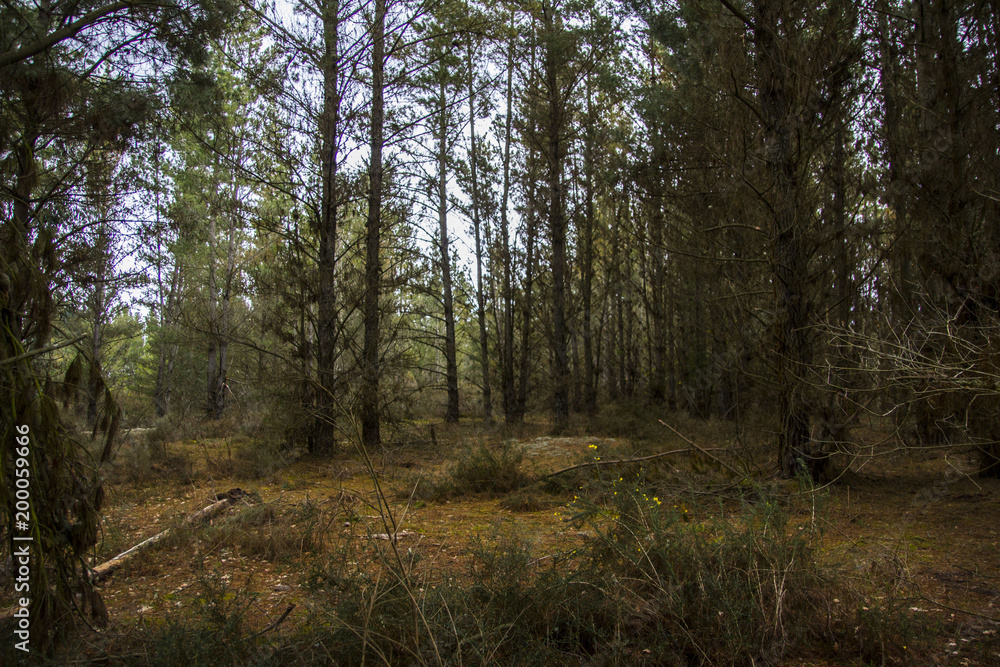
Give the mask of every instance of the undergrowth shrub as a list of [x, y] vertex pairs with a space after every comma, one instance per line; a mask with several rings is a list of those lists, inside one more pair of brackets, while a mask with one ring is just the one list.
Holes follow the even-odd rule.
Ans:
[[438, 477], [430, 477], [423, 475], [412, 475], [404, 479], [404, 483], [397, 494], [397, 498], [402, 500], [425, 501], [433, 501], [437, 502], [449, 499], [457, 495], [458, 490], [454, 481], [450, 476]]
[[623, 476], [612, 488], [610, 504], [600, 506], [577, 499], [575, 520], [589, 524], [598, 536], [576, 552], [536, 557], [512, 528], [495, 531], [489, 538], [474, 538], [468, 554], [468, 568], [460, 575], [442, 581], [416, 567], [420, 557], [414, 551], [369, 544], [344, 553], [339, 562], [313, 572], [312, 587], [329, 592], [330, 611], [324, 620], [337, 626], [329, 648], [348, 664], [363, 661], [365, 654], [389, 664], [560, 664], [583, 659], [601, 663], [632, 663], [652, 654], [660, 664], [739, 665], [777, 661], [791, 649], [830, 632], [825, 602], [832, 581], [814, 559], [812, 528], [791, 526], [777, 502], [748, 503], [736, 517], [693, 511], [685, 504], [661, 501], [639, 482], [626, 483]]
[[568, 658], [590, 654], [601, 642], [601, 632], [609, 623], [596, 620], [603, 610], [600, 591], [585, 585], [574, 571], [558, 567], [541, 568], [525, 543], [512, 531], [504, 531], [472, 542], [466, 571], [447, 578], [432, 578], [418, 568], [420, 557], [411, 550], [394, 554], [383, 544], [356, 544], [339, 558], [312, 571], [309, 588], [329, 594], [327, 611], [315, 624], [331, 627], [331, 633], [323, 640], [328, 651], [343, 664], [361, 664], [367, 658], [383, 664], [472, 664], [549, 665], [565, 663]]
[[444, 475], [429, 477], [424, 475], [410, 476], [397, 495], [401, 499], [410, 499], [418, 501], [444, 501], [460, 495], [472, 493], [485, 493], [493, 495], [500, 495], [516, 491], [528, 483], [528, 478], [521, 469], [524, 451], [508, 442], [494, 450], [482, 443], [459, 453], [456, 460], [446, 471]]
[[[610, 509], [588, 507], [580, 500], [581, 514], [597, 529], [598, 537], [588, 555], [595, 576], [606, 585], [610, 600], [631, 637], [639, 638], [673, 663], [740, 664], [757, 659], [771, 660], [806, 634], [818, 599], [827, 582], [815, 560], [809, 530], [789, 527], [787, 517], [775, 502], [745, 506], [738, 520], [728, 520], [721, 515], [692, 518], [692, 509], [681, 503], [664, 502], [647, 492], [641, 482], [621, 479], [614, 487]], [[613, 586], [614, 581], [628, 581], [628, 586]]]
[[245, 556], [271, 561], [289, 560], [322, 547], [325, 533], [332, 521], [316, 503], [306, 502], [284, 511], [273, 503], [250, 505], [209, 525], [196, 529], [206, 552], [214, 552], [229, 546]]
[[[304, 584], [312, 599], [293, 636], [262, 638], [246, 625], [249, 597], [208, 576], [193, 619], [169, 623], [155, 636], [156, 664], [246, 664], [250, 656], [260, 664], [281, 657], [283, 664], [498, 665], [623, 664], [730, 665], [779, 664], [788, 655], [854, 660], [874, 664], [924, 664], [910, 641], [916, 635], [896, 590], [853, 592], [840, 583], [838, 573], [816, 561], [816, 520], [794, 526], [777, 501], [762, 492], [730, 514], [660, 497], [636, 475], [631, 482], [623, 475], [609, 485], [610, 501], [574, 500], [575, 520], [588, 525], [596, 536], [575, 551], [537, 555], [513, 524], [496, 523], [486, 534], [472, 539], [465, 558], [449, 570], [424, 560], [419, 547], [354, 532], [328, 549], [314, 551]], [[271, 506], [252, 507], [220, 523], [217, 534], [238, 535], [267, 527], [291, 533], [289, 521], [303, 527], [299, 536], [319, 541], [335, 515], [308, 501], [283, 515]]]
[[195, 601], [194, 608], [182, 616], [171, 616], [163, 626], [154, 627], [146, 649], [147, 664], [174, 667], [178, 665], [224, 665], [251, 664], [259, 649], [247, 626], [247, 617], [257, 597], [241, 588], [235, 588], [217, 572], [198, 578], [199, 594]]
[[521, 469], [523, 449], [506, 443], [494, 451], [482, 443], [461, 453], [448, 472], [458, 492], [483, 492], [497, 494], [507, 493], [523, 486], [527, 480]]
[[592, 442], [577, 456], [573, 467], [557, 475], [545, 479], [544, 489], [553, 493], [571, 493], [575, 495], [584, 495], [596, 502], [606, 501], [611, 499], [617, 479], [635, 477], [638, 473], [646, 480], [662, 461], [627, 462], [631, 459], [651, 453], [648, 443], [635, 447], [632, 442], [618, 441]]
[[287, 461], [283, 454], [281, 445], [277, 442], [260, 440], [253, 440], [236, 451], [233, 462], [232, 475], [239, 479], [251, 480], [262, 479], [273, 479], [278, 472], [287, 466]]
[[167, 443], [177, 440], [177, 426], [169, 419], [165, 417], [161, 417], [154, 422], [153, 426], [148, 429], [144, 434], [145, 440], [150, 450], [165, 456]]
[[562, 557], [538, 559], [513, 527], [496, 527], [488, 539], [477, 537], [472, 542], [467, 576], [464, 587], [456, 589], [456, 602], [462, 602], [473, 631], [469, 643], [478, 664], [558, 664], [573, 656], [580, 658], [592, 655], [614, 635], [614, 620], [608, 613], [604, 592], [593, 586], [586, 572], [567, 566]]
[[603, 406], [598, 413], [590, 418], [586, 429], [589, 434], [623, 438], [633, 442], [662, 442], [665, 437], [665, 428], [654, 419], [650, 419], [650, 407], [639, 401], [627, 401]]
[[183, 483], [189, 483], [195, 479], [194, 464], [183, 455], [170, 453], [164, 441], [155, 438], [150, 440], [140, 438], [135, 441], [124, 444], [118, 451], [109, 470], [109, 478], [114, 483], [124, 482], [137, 486], [159, 479], [174, 479]]
[[537, 492], [526, 488], [521, 488], [506, 496], [500, 500], [499, 505], [503, 508], [513, 512], [532, 512], [539, 511], [547, 506], [540, 498]]
[[848, 652], [856, 659], [866, 664], [889, 664], [908, 658], [911, 664], [918, 664], [921, 657], [921, 649], [932, 643], [943, 632], [942, 619], [914, 605], [914, 599], [922, 596], [920, 589], [914, 590], [906, 569], [896, 553], [889, 552], [874, 556], [869, 567], [865, 567], [859, 578], [845, 583], [850, 585], [841, 602], [847, 602], [852, 610], [847, 629], [853, 641], [843, 643]]

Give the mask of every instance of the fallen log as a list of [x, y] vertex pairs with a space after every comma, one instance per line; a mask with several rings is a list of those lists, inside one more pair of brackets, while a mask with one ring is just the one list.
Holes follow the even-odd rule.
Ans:
[[724, 450], [724, 448], [705, 449], [700, 446], [682, 434], [673, 427], [662, 420], [658, 420], [660, 424], [668, 428], [687, 443], [718, 464], [731, 472], [737, 477], [742, 479], [746, 477], [746, 473], [741, 471], [710, 453], [712, 451]]
[[646, 456], [623, 459], [603, 460], [596, 460], [574, 465], [560, 469], [537, 478], [538, 481], [543, 481], [573, 470], [590, 467], [595, 467], [619, 464], [628, 464], [642, 462], [673, 455], [697, 452], [702, 454], [709, 458], [717, 464], [725, 468], [740, 478], [746, 475], [711, 453], [726, 450], [725, 448], [704, 448], [698, 445], [665, 422], [658, 420], [660, 424], [668, 428], [692, 447], [662, 452]]
[[[90, 575], [92, 582], [98, 582], [104, 579], [138, 554], [163, 540], [170, 535], [172, 529], [168, 528], [136, 545], [92, 569]], [[222, 498], [188, 516], [180, 524], [185, 527], [191, 527], [210, 519], [212, 519], [245, 495], [229, 492], [218, 497]]]
[[595, 467], [619, 464], [627, 464], [641, 462], [677, 454], [694, 452], [696, 450], [692, 448], [681, 449], [668, 451], [646, 456], [623, 459], [597, 460], [574, 465], [554, 471], [538, 478], [541, 481], [546, 480], [561, 474], [574, 470], [589, 467]]

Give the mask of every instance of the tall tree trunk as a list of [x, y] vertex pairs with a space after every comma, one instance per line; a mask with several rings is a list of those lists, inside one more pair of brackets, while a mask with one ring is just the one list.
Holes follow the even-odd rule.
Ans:
[[164, 417], [169, 410], [172, 379], [168, 374], [168, 369], [172, 373], [172, 363], [176, 348], [171, 349], [171, 344], [164, 339], [172, 321], [172, 308], [179, 268], [179, 264], [176, 259], [171, 274], [169, 291], [164, 282], [163, 269], [163, 252], [160, 192], [161, 162], [162, 147], [158, 140], [154, 154], [155, 185], [154, 190], [154, 201], [156, 220], [156, 265], [157, 313], [159, 328], [159, 344], [157, 373], [154, 388], [154, 411], [157, 417]]
[[[308, 288], [302, 284], [298, 291], [299, 320], [296, 329], [297, 353], [299, 364], [299, 376], [301, 384], [300, 395], [300, 404], [310, 415], [318, 410], [317, 391], [317, 383], [313, 377], [314, 361], [317, 353], [311, 333], [313, 329], [310, 324], [309, 311], [310, 294]], [[305, 428], [297, 428], [288, 434], [291, 445], [296, 437], [304, 433], [309, 452], [326, 453], [318, 447], [314, 422]], [[303, 251], [299, 235], [296, 231], [295, 236], [295, 247], [298, 254]]]
[[[628, 237], [621, 237], [620, 284], [621, 295], [619, 307], [621, 352], [620, 381], [622, 395], [627, 398], [632, 398], [634, 394], [637, 362], [634, 350], [634, 338], [637, 327], [635, 320], [635, 304], [633, 300], [633, 277], [635, 268], [632, 261], [634, 251]], [[626, 229], [632, 225], [635, 214], [633, 210], [634, 202], [630, 200], [626, 209]]]
[[676, 272], [676, 268], [669, 280], [669, 285], [666, 289], [666, 303], [665, 308], [667, 347], [666, 353], [667, 357], [667, 376], [668, 390], [666, 394], [669, 410], [676, 410], [678, 405], [678, 396], [677, 392], [678, 380], [678, 374], [677, 347], [676, 342], [678, 329], [677, 322], [677, 305]]
[[627, 195], [623, 195], [623, 202], [612, 231], [612, 239], [610, 276], [612, 295], [612, 321], [613, 342], [609, 354], [609, 393], [613, 401], [619, 400], [624, 390], [624, 320], [623, 303], [622, 246], [621, 235], [625, 220], [625, 213], [627, 209]]
[[572, 398], [571, 402], [572, 410], [576, 412], [580, 412], [582, 408], [583, 381], [579, 347], [579, 337], [574, 330], [569, 333], [569, 344], [571, 376]]
[[[663, 167], [666, 160], [665, 138], [661, 136], [658, 125], [654, 125], [651, 132], [651, 163], [648, 170], [646, 198], [648, 202], [649, 220], [648, 270], [650, 278], [650, 289], [646, 301], [647, 312], [652, 316], [650, 348], [650, 358], [649, 399], [655, 405], [661, 404], [666, 398], [666, 330], [667, 320], [664, 308], [666, 300], [664, 293], [665, 280], [664, 239], [667, 230], [663, 202], [663, 191], [666, 185], [663, 173]], [[649, 72], [652, 84], [659, 79], [655, 49], [649, 48]]]
[[175, 264], [171, 274], [170, 293], [162, 303], [160, 321], [160, 332], [161, 336], [157, 370], [154, 392], [154, 408], [157, 416], [162, 417], [169, 413], [173, 382], [173, 373], [175, 368], [178, 345], [172, 338], [176, 316], [174, 312], [175, 304], [180, 299], [175, 295], [180, 288], [180, 266]]
[[227, 234], [228, 238], [225, 271], [225, 285], [220, 296], [218, 326], [218, 364], [216, 369], [213, 414], [214, 419], [221, 419], [225, 409], [227, 394], [230, 390], [227, 377], [229, 364], [228, 353], [228, 346], [231, 335], [231, 309], [230, 304], [235, 273], [235, 258], [237, 229], [235, 220], [232, 220]]
[[442, 73], [439, 92], [438, 161], [438, 210], [440, 234], [439, 247], [442, 276], [443, 304], [445, 323], [445, 346], [447, 397], [446, 422], [455, 423], [460, 420], [459, 383], [457, 357], [456, 332], [449, 237], [447, 223], [448, 212], [447, 189], [447, 171], [448, 149], [447, 135], [448, 125], [446, 89]]
[[[982, 65], [972, 59], [968, 26], [985, 21], [971, 13], [966, 4], [941, 0], [916, 1], [916, 48], [920, 129], [925, 144], [919, 155], [914, 217], [919, 221], [924, 251], [918, 254], [929, 302], [947, 315], [949, 334], [985, 351], [994, 345], [986, 327], [995, 325], [998, 307], [996, 207], [982, 192], [988, 189], [973, 163], [985, 158], [995, 164], [996, 148], [995, 116], [983, 118], [981, 130], [977, 125], [976, 107], [963, 82], [987, 76], [989, 66], [984, 49]], [[1000, 479], [1000, 428], [997, 424], [1000, 400], [981, 389], [965, 389], [958, 400], [966, 405], [955, 416], [966, 421], [968, 434], [979, 447], [979, 476]], [[946, 358], [957, 369], [969, 362], [953, 352], [953, 346], [927, 340], [928, 354]], [[983, 151], [973, 144], [989, 136], [989, 148]], [[930, 321], [929, 326], [941, 326], [941, 322]]]
[[336, 370], [338, 333], [336, 287], [338, 226], [338, 194], [336, 188], [338, 164], [341, 98], [339, 88], [339, 0], [325, 0], [321, 5], [324, 40], [324, 50], [321, 62], [323, 81], [323, 107], [319, 121], [321, 161], [321, 201], [318, 224], [319, 246], [318, 269], [317, 356], [317, 372], [316, 411], [310, 447], [310, 452], [324, 454], [333, 451], [336, 446], [336, 428], [338, 379]]
[[207, 393], [206, 414], [213, 417], [218, 400], [217, 393], [218, 361], [217, 357], [218, 349], [218, 289], [216, 273], [216, 244], [217, 226], [216, 213], [210, 210], [209, 215], [208, 252], [208, 279], [207, 283], [208, 297], [208, 337], [206, 379]]
[[526, 414], [528, 387], [531, 373], [530, 362], [531, 332], [534, 313], [533, 287], [536, 259], [537, 216], [535, 199], [537, 195], [534, 180], [536, 168], [533, 150], [529, 152], [527, 163], [527, 190], [526, 195], [527, 211], [525, 247], [525, 277], [523, 285], [522, 318], [516, 421], [523, 421]]
[[560, 52], [562, 48], [555, 8], [543, 2], [542, 13], [546, 38], [543, 55], [544, 79], [547, 104], [546, 135], [549, 234], [551, 247], [552, 307], [553, 398], [552, 403], [554, 430], [559, 431], [567, 427], [569, 415], [569, 390], [570, 378], [566, 308], [567, 259], [566, 254], [566, 221], [563, 209], [562, 177], [564, 154], [563, 147], [565, 124], [561, 84], [559, 80]]
[[512, 259], [509, 235], [508, 210], [511, 178], [510, 173], [513, 108], [513, 81], [515, 38], [514, 39], [515, 13], [511, 11], [511, 37], [508, 42], [506, 94], [506, 109], [504, 135], [503, 170], [503, 187], [500, 210], [501, 218], [500, 222], [502, 245], [503, 276], [502, 292], [503, 306], [502, 359], [503, 393], [505, 420], [508, 424], [516, 421], [516, 395], [514, 370], [514, 304], [512, 282]]
[[582, 404], [583, 410], [589, 414], [596, 413], [596, 379], [595, 375], [592, 324], [592, 310], [594, 262], [595, 208], [596, 190], [594, 180], [595, 165], [594, 154], [596, 141], [594, 128], [596, 120], [593, 111], [591, 83], [588, 76], [586, 91], [587, 117], [588, 121], [585, 133], [584, 162], [584, 210], [583, 227], [580, 233], [580, 256], [582, 316], [581, 328], [583, 348], [583, 389]]
[[809, 437], [809, 409], [803, 399], [803, 378], [810, 361], [806, 329], [809, 320], [804, 281], [806, 273], [796, 201], [797, 189], [792, 141], [794, 132], [789, 83], [779, 35], [791, 29], [784, 0], [758, 0], [756, 4], [757, 15], [754, 27], [759, 103], [762, 121], [764, 160], [771, 195], [768, 202], [775, 319], [774, 325], [776, 378], [779, 403], [779, 449], [782, 473], [786, 476], [795, 476], [801, 469], [801, 462], [810, 463], [807, 448]]
[[[157, 373], [154, 388], [154, 408], [156, 416], [163, 417], [169, 412], [174, 368], [175, 368], [178, 345], [173, 337], [175, 325], [178, 319], [177, 310], [180, 306], [181, 272], [180, 264], [175, 256], [174, 265], [170, 273], [169, 287], [164, 281], [162, 274], [162, 247], [158, 233], [157, 248], [157, 300], [160, 334]], [[157, 190], [157, 217], [159, 217], [159, 190]], [[157, 230], [161, 228], [157, 219]]]
[[899, 40], [895, 31], [891, 28], [889, 7], [886, 0], [879, 0], [876, 7], [879, 54], [880, 91], [884, 110], [882, 129], [884, 150], [884, 158], [888, 163], [888, 193], [887, 200], [894, 214], [894, 232], [893, 253], [890, 259], [894, 286], [890, 302], [897, 322], [904, 323], [915, 315], [915, 294], [912, 241], [911, 237], [907, 191], [906, 151], [902, 134], [903, 116], [899, 93], [900, 63]]
[[664, 292], [664, 254], [663, 247], [664, 217], [661, 205], [656, 199], [663, 184], [657, 178], [652, 184], [657, 191], [651, 200], [650, 236], [648, 248], [649, 294], [646, 301], [646, 309], [652, 319], [650, 347], [650, 360], [651, 370], [649, 384], [649, 396], [652, 403], [660, 404], [664, 401], [666, 393], [666, 319], [663, 307], [665, 303]]
[[473, 43], [474, 37], [470, 37], [470, 41], [467, 53], [470, 142], [470, 157], [471, 193], [476, 265], [477, 297], [477, 317], [479, 328], [479, 340], [482, 380], [483, 418], [486, 422], [492, 422], [492, 405], [487, 331], [483, 275], [483, 257], [482, 226], [480, 216], [480, 198], [478, 178], [478, 163], [477, 140], [475, 128], [475, 71], [473, 59]]
[[[91, 352], [87, 410], [87, 418], [89, 426], [94, 426], [98, 418], [98, 404], [102, 397], [102, 355], [101, 351], [102, 339], [102, 329], [105, 321], [107, 302], [107, 273], [109, 260], [109, 238], [102, 210], [102, 219], [99, 226], [97, 242], [97, 261], [94, 284], [94, 291], [91, 298], [92, 329], [90, 338]], [[99, 209], [104, 207], [98, 203]]]
[[360, 414], [362, 442], [367, 448], [381, 445], [379, 384], [380, 376], [380, 356], [379, 352], [381, 271], [380, 250], [382, 215], [384, 119], [384, 85], [386, 0], [376, 0], [372, 33], [372, 97], [371, 116], [368, 213], [366, 225], [366, 248], [364, 305], [363, 375], [360, 402]]

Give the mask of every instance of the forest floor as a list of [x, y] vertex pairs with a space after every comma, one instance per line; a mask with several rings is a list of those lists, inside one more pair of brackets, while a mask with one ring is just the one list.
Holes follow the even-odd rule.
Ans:
[[[143, 635], [227, 605], [246, 631], [271, 638], [294, 637], [332, 613], [321, 604], [332, 562], [364, 569], [362, 556], [344, 556], [343, 544], [368, 544], [391, 554], [389, 535], [421, 586], [441, 586], [470, 575], [470, 553], [515, 538], [542, 568], [547, 560], [570, 559], [601, 531], [601, 524], [574, 521], [576, 491], [609, 469], [596, 465], [557, 476], [571, 481], [563, 486], [531, 484], [510, 493], [459, 492], [446, 484], [455, 459], [472, 446], [496, 450], [506, 441], [522, 453], [521, 469], [530, 480], [572, 465], [684, 448], [685, 442], [666, 429], [614, 429], [583, 422], [563, 437], [547, 437], [545, 424], [528, 424], [514, 432], [465, 421], [460, 425], [413, 425], [398, 444], [370, 454], [369, 465], [357, 450], [324, 459], [297, 452], [266, 451], [243, 436], [167, 438], [153, 448], [134, 436], [123, 447], [108, 477], [108, 500], [97, 564], [163, 530], [173, 529], [171, 537], [129, 561], [98, 586], [110, 614], [109, 627], [85, 636], [75, 650], [88, 659], [155, 662]], [[971, 453], [961, 449], [915, 450], [901, 447], [875, 429], [859, 435], [879, 444], [856, 448], [858, 456], [835, 484], [812, 490], [769, 473], [766, 443], [735, 442], [731, 426], [686, 419], [679, 428], [703, 447], [744, 447], [744, 460], [756, 461], [763, 474], [757, 492], [779, 498], [793, 528], [814, 527], [818, 561], [867, 596], [877, 589], [880, 603], [914, 631], [909, 638], [885, 638], [882, 653], [869, 651], [864, 658], [833, 641], [819, 650], [807, 643], [783, 652], [781, 665], [895, 664], [1000, 665], [1000, 481], [977, 479]], [[643, 465], [649, 488], [660, 490], [657, 502], [680, 507], [697, 522], [714, 513], [731, 511], [742, 502], [734, 489], [700, 483], [713, 473], [711, 456], [670, 456]], [[252, 494], [204, 527], [183, 528], [181, 519], [213, 502], [216, 495], [236, 486]], [[913, 661], [907, 659], [906, 641], [913, 642]], [[835, 608], [842, 601], [832, 596], [823, 603]], [[376, 472], [381, 494], [377, 493], [371, 472]]]

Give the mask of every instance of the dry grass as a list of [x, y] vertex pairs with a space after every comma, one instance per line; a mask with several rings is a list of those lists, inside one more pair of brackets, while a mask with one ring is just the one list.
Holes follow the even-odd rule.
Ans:
[[[996, 610], [1000, 600], [1000, 483], [969, 478], [971, 459], [900, 451], [860, 462], [836, 484], [816, 491], [790, 481], [740, 485], [711, 469], [699, 475], [688, 460], [664, 461], [643, 470], [595, 468], [557, 489], [514, 485], [505, 491], [434, 493], [434, 483], [482, 477], [453, 475], [457, 453], [487, 451], [495, 460], [512, 434], [475, 425], [439, 426], [414, 429], [424, 440], [378, 454], [377, 461], [397, 540], [392, 542], [364, 464], [303, 458], [250, 482], [224, 477], [219, 461], [237, 461], [247, 443], [230, 439], [167, 441], [148, 455], [180, 458], [190, 470], [184, 474], [113, 477], [103, 553], [132, 545], [204, 506], [211, 493], [239, 484], [260, 494], [259, 504], [235, 508], [211, 524], [187, 531], [113, 576], [102, 588], [113, 622], [108, 632], [72, 649], [122, 664], [157, 664], [158, 657], [217, 664], [301, 664], [366, 661], [537, 664], [643, 664], [653, 654], [695, 664], [744, 664], [765, 659], [784, 664], [1000, 664]], [[527, 426], [514, 476], [564, 467], [614, 450], [615, 456], [664, 450], [677, 444], [662, 427], [645, 430], [636, 442], [611, 429], [581, 422], [572, 437], [544, 440], [545, 425]], [[731, 424], [670, 422], [701, 444], [732, 444]], [[257, 636], [292, 604], [297, 606], [279, 626]], [[637, 487], [615, 487], [639, 472]]]

